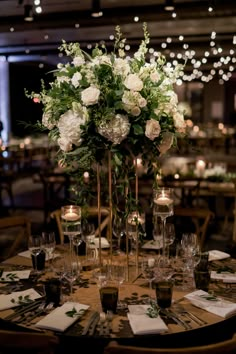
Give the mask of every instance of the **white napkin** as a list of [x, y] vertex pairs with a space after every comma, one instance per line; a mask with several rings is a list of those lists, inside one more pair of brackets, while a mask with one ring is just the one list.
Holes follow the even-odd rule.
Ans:
[[0, 279], [0, 282], [15, 282], [20, 280], [21, 279], [28, 279], [30, 275], [31, 271], [32, 270], [23, 270], [21, 271], [4, 271]]
[[236, 283], [236, 273], [225, 272], [217, 273], [217, 271], [211, 271], [211, 279], [217, 280], [221, 280], [225, 283]]
[[[101, 248], [109, 248], [109, 243], [105, 237], [101, 237]], [[99, 237], [96, 237], [94, 240], [95, 244], [95, 247], [98, 248], [99, 248]]]
[[142, 246], [143, 249], [161, 249], [162, 247], [162, 242], [159, 243], [154, 241], [155, 240], [152, 240], [145, 242]]
[[225, 259], [230, 257], [230, 254], [217, 250], [210, 250], [209, 253], [209, 261], [220, 260]]
[[236, 304], [218, 297], [217, 296], [215, 301], [209, 300], [206, 298], [204, 298], [208, 296], [211, 297], [213, 296], [211, 295], [206, 292], [201, 290], [198, 290], [184, 296], [192, 303], [192, 304], [209, 312], [224, 318], [226, 318], [235, 313], [236, 313]]
[[63, 332], [76, 321], [77, 321], [79, 317], [83, 314], [76, 315], [72, 317], [70, 317], [65, 313], [74, 309], [79, 313], [80, 310], [87, 310], [89, 306], [78, 303], [70, 302], [66, 302], [60, 307], [58, 307], [34, 325], [39, 328], [52, 330], [60, 332]]
[[129, 313], [127, 314], [132, 330], [135, 335], [139, 335], [152, 334], [167, 332], [168, 328], [160, 316], [159, 316], [155, 318], [151, 318], [146, 314], [147, 308], [148, 310], [149, 305], [130, 305], [128, 306], [129, 310]]
[[[19, 256], [23, 256], [24, 257], [32, 259], [31, 258], [31, 254], [30, 250], [28, 250], [18, 253]], [[56, 253], [54, 255], [50, 256], [49, 257], [47, 253], [46, 255], [46, 259], [45, 257], [46, 261], [47, 261], [53, 258], [59, 257], [61, 255]]]
[[25, 297], [29, 298], [30, 300], [34, 300], [41, 297], [42, 296], [38, 293], [32, 288], [24, 291], [13, 292], [13, 293], [6, 295], [0, 295], [0, 310], [3, 310], [15, 307], [21, 305], [21, 303], [19, 303], [19, 299], [20, 300], [22, 296], [23, 301]]

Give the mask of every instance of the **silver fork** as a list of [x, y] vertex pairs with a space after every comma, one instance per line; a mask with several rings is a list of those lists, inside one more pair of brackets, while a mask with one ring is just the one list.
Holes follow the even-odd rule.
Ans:
[[49, 313], [54, 306], [54, 303], [52, 302], [50, 302], [46, 307], [45, 304], [39, 309], [34, 314], [28, 318], [27, 317], [25, 322], [28, 322], [25, 324], [29, 325], [33, 322], [32, 321], [40, 315], [44, 313], [46, 314]]

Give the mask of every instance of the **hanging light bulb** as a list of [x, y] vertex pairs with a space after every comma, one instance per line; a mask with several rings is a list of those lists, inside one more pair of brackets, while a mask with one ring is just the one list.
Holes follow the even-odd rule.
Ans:
[[165, 3], [164, 7], [165, 11], [174, 11], [175, 7], [173, 1], [171, 0], [166, 0]]
[[103, 13], [100, 6], [100, 0], [92, 0], [92, 9], [91, 16], [96, 18], [97, 17], [102, 17], [103, 15]]
[[24, 20], [27, 22], [32, 22], [34, 20], [33, 15], [33, 9], [32, 5], [28, 4], [24, 5]]

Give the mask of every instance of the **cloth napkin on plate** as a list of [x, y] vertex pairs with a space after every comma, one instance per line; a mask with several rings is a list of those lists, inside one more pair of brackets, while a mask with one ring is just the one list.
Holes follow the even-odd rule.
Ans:
[[21, 279], [28, 279], [30, 275], [31, 271], [32, 270], [24, 270], [20, 271], [3, 271], [2, 276], [0, 278], [0, 282], [15, 282], [20, 280]]
[[[37, 327], [43, 329], [47, 329], [59, 332], [63, 332], [83, 315], [83, 311], [87, 310], [90, 306], [82, 304], [71, 302], [67, 302], [62, 305], [63, 306], [58, 307], [34, 325]], [[73, 317], [68, 316], [66, 313], [69, 311], [74, 311], [75, 309], [76, 313]]]
[[130, 305], [128, 306], [129, 310], [129, 313], [127, 314], [129, 321], [131, 327], [134, 334], [136, 335], [155, 334], [159, 333], [168, 332], [168, 328], [160, 316], [159, 316], [155, 318], [151, 318], [146, 314], [147, 308], [148, 310], [149, 305]]
[[192, 304], [209, 312], [224, 318], [226, 318], [236, 313], [236, 303], [233, 303], [229, 301], [223, 299], [219, 297], [215, 297], [208, 293], [202, 290], [198, 290], [184, 296], [192, 303]]
[[32, 288], [22, 291], [14, 292], [10, 294], [6, 295], [0, 295], [0, 310], [3, 310], [11, 308], [18, 306], [22, 304], [22, 301], [29, 299], [30, 300], [34, 300], [41, 297], [41, 295]]
[[209, 261], [212, 261], [225, 259], [230, 257], [230, 254], [217, 250], [210, 250], [209, 253]]
[[221, 280], [225, 283], [236, 283], [236, 273], [225, 272], [217, 273], [217, 271], [211, 271], [211, 279], [217, 280]]

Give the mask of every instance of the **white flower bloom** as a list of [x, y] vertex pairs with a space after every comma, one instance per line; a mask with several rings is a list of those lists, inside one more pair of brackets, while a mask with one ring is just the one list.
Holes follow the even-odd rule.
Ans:
[[70, 82], [70, 78], [67, 76], [57, 76], [57, 82], [56, 83], [60, 86], [61, 83], [65, 82], [69, 83]]
[[64, 136], [64, 137], [57, 138], [59, 139], [57, 141], [59, 146], [62, 151], [67, 152], [71, 151], [72, 150], [72, 146], [71, 142], [67, 139], [68, 138]]
[[126, 138], [129, 133], [130, 129], [130, 124], [127, 116], [119, 114], [117, 114], [108, 122], [102, 122], [98, 128], [98, 130], [99, 134], [103, 136], [115, 144], [119, 144]]
[[162, 155], [166, 153], [171, 147], [173, 143], [174, 139], [174, 137], [173, 133], [169, 132], [164, 132], [162, 136], [162, 140], [160, 146], [159, 144], [158, 150], [160, 151], [160, 155]]
[[127, 60], [120, 58], [116, 58], [114, 62], [114, 74], [116, 75], [120, 75], [124, 77], [125, 77], [129, 74], [130, 70], [130, 67], [127, 61]]
[[150, 77], [151, 81], [155, 83], [159, 81], [160, 79], [160, 74], [156, 71], [154, 71], [150, 73]]
[[151, 120], [147, 120], [146, 124], [145, 135], [147, 137], [152, 141], [160, 135], [161, 129], [159, 122], [154, 119], [149, 119]]
[[105, 55], [101, 55], [101, 56], [96, 57], [93, 59], [93, 63], [96, 65], [106, 64], [107, 65], [111, 65], [111, 61], [109, 56]]
[[122, 101], [124, 104], [124, 108], [127, 112], [131, 112], [134, 107], [138, 107], [141, 108], [145, 107], [147, 103], [145, 98], [143, 98], [139, 92], [131, 91], [124, 91], [124, 93], [122, 97]]
[[143, 83], [142, 81], [137, 74], [129, 74], [125, 80], [124, 83], [125, 87], [129, 89], [130, 90], [137, 91], [141, 91], [143, 87]]
[[85, 62], [84, 58], [82, 56], [78, 56], [74, 58], [72, 62], [74, 65], [74, 66], [78, 67], [83, 65]]
[[71, 80], [73, 86], [76, 88], [78, 87], [80, 83], [79, 82], [82, 78], [82, 76], [80, 72], [76, 72], [73, 76]]
[[55, 124], [53, 123], [52, 122], [52, 113], [49, 111], [45, 111], [43, 114], [42, 119], [42, 123], [44, 126], [50, 130], [54, 128]]
[[186, 129], [186, 125], [183, 114], [177, 111], [173, 114], [174, 125], [176, 129], [179, 133], [185, 133]]
[[145, 98], [141, 96], [141, 97], [138, 98], [138, 103], [140, 108], [146, 107], [147, 103], [147, 102]]
[[60, 133], [60, 137], [62, 138], [66, 138], [69, 142], [78, 146], [80, 145], [81, 141], [81, 134], [82, 132], [81, 125], [85, 124], [86, 120], [86, 119], [82, 114], [78, 114], [78, 112], [74, 112], [73, 110], [69, 110], [60, 116], [60, 118], [57, 124]]
[[81, 97], [82, 101], [85, 106], [93, 105], [97, 103], [98, 103], [100, 92], [100, 90], [95, 87], [89, 86], [91, 87], [89, 87], [81, 92]]

